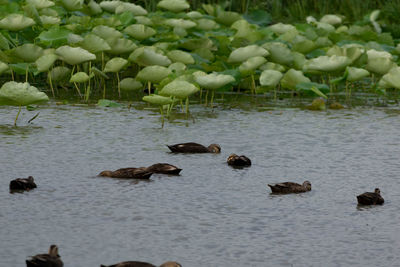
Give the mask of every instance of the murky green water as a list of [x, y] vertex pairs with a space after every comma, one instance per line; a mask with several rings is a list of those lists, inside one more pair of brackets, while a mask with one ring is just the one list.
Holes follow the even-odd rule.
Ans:
[[[323, 112], [313, 112], [292, 108], [273, 108], [260, 104], [255, 108], [237, 108], [233, 105], [213, 110], [192, 106], [195, 123], [178, 118], [161, 129], [158, 113], [146, 109], [106, 108], [67, 106], [57, 106], [53, 103], [41, 108], [39, 117], [30, 124], [25, 122], [36, 113], [23, 111], [17, 129], [11, 125], [18, 109], [13, 107], [0, 107], [0, 238], [0, 266], [23, 266], [27, 256], [47, 251], [49, 244], [57, 244], [66, 267], [95, 266], [127, 260], [141, 260], [159, 264], [168, 260], [176, 260], [186, 267], [215, 266], [397, 266], [400, 261], [400, 179], [400, 110], [397, 106], [381, 108], [373, 107]], [[149, 182], [95, 177], [101, 170], [150, 165], [157, 162], [167, 162], [184, 168], [180, 177], [153, 175]], [[175, 155], [168, 153], [165, 144], [193, 141], [205, 144], [220, 143], [223, 152], [218, 155]], [[296, 195], [272, 196], [266, 184], [284, 181], [304, 182], [310, 180], [314, 189], [310, 193]], [[372, 190], [379, 186], [386, 201], [384, 206], [358, 209], [355, 195]], [[22, 194], [10, 194], [7, 187], [11, 179], [33, 175], [39, 188]], [[240, 170], [230, 168], [225, 162], [230, 153], [245, 154], [253, 160], [252, 168]]]

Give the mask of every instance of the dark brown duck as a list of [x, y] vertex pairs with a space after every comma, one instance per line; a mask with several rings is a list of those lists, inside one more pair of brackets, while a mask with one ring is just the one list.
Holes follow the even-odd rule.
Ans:
[[384, 200], [380, 193], [380, 189], [379, 188], [375, 188], [374, 192], [366, 192], [362, 194], [357, 196], [358, 204], [361, 205], [382, 205], [384, 202]]
[[207, 147], [197, 143], [190, 142], [188, 143], [183, 143], [172, 145], [167, 145], [171, 152], [178, 153], [220, 153], [221, 151], [221, 147], [217, 144], [211, 144]]
[[292, 183], [294, 182], [288, 182], [280, 183], [272, 185], [273, 184], [268, 184], [272, 191], [272, 193], [286, 194], [293, 193], [301, 193], [309, 191], [311, 191], [311, 183], [308, 181], [306, 181], [302, 183], [304, 184]]
[[48, 254], [39, 254], [31, 257], [30, 259], [26, 260], [26, 263], [27, 267], [63, 267], [63, 261], [62, 263], [61, 258], [58, 254], [58, 247], [55, 245], [51, 245], [49, 249], [49, 250]]
[[114, 171], [108, 171], [110, 170], [102, 171], [99, 175], [99, 176], [103, 176], [115, 178], [138, 179], [149, 179], [153, 172], [152, 172], [148, 170], [144, 167], [139, 167], [141, 168], [124, 168], [118, 169]]
[[157, 163], [145, 168], [149, 171], [155, 173], [167, 174], [174, 175], [179, 175], [182, 169], [179, 168], [173, 165], [166, 163]]
[[235, 154], [231, 154], [228, 158], [227, 161], [228, 165], [235, 167], [246, 167], [251, 166], [251, 160], [247, 157], [243, 155], [239, 156]]
[[[149, 263], [137, 261], [125, 261], [127, 262], [123, 262], [112, 265], [107, 265], [109, 266], [104, 265], [100, 265], [100, 267], [158, 267], [154, 265]], [[182, 267], [179, 263], [171, 261], [161, 264], [159, 267]]]
[[20, 191], [24, 190], [28, 191], [37, 187], [37, 186], [34, 181], [34, 178], [31, 176], [27, 177], [29, 178], [18, 178], [14, 180], [11, 181], [9, 187], [10, 191]]

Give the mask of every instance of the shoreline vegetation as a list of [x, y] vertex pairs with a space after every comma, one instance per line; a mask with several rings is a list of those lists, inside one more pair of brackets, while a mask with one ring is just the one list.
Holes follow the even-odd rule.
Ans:
[[398, 18], [392, 13], [400, 4], [394, 1], [353, 1], [350, 9], [348, 1], [269, 1], [261, 2], [253, 1], [209, 2], [178, 0], [140, 1], [135, 4], [121, 1], [45, 0], [28, 0], [24, 1], [0, 0], [0, 79], [2, 83], [0, 90], [0, 105], [27, 106], [49, 100], [41, 91], [63, 103], [66, 95], [83, 103], [97, 103], [101, 106], [119, 106], [114, 100], [142, 100], [159, 108], [163, 120], [173, 112], [178, 111], [188, 114], [191, 100], [212, 108], [217, 94], [220, 99], [225, 92], [264, 96], [275, 101], [281, 98], [320, 98], [325, 100], [316, 102], [318, 111], [325, 108], [325, 103], [351, 103], [354, 95], [366, 95], [380, 99], [397, 101], [400, 78], [399, 57], [400, 53], [399, 34], [396, 28]]

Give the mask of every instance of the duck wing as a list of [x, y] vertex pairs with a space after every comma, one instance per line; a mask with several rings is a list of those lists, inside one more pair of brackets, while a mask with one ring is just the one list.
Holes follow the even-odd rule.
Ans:
[[122, 168], [117, 170], [113, 172], [112, 177], [117, 178], [129, 178], [144, 179], [149, 179], [153, 172], [149, 171], [145, 168], [143, 167], [139, 167], [141, 168]]
[[26, 260], [27, 267], [63, 267], [63, 263], [60, 258], [61, 257], [53, 257], [48, 254], [39, 254], [35, 256], [32, 256], [30, 259]]
[[180, 153], [207, 153], [209, 152], [208, 148], [200, 144], [192, 142], [188, 142], [190, 143], [184, 143], [172, 145], [167, 145], [171, 152]]
[[382, 204], [384, 203], [384, 199], [378, 194], [374, 192], [367, 192], [357, 196], [358, 203], [364, 205]]
[[147, 167], [147, 170], [153, 172], [153, 173], [172, 174], [179, 174], [182, 169], [179, 168], [173, 165], [166, 163], [157, 163]]

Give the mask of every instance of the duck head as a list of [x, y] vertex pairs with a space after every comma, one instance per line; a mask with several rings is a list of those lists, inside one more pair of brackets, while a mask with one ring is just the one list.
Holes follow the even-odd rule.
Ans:
[[233, 153], [234, 154], [229, 155], [228, 159], [226, 160], [229, 162], [238, 157], [238, 155], [237, 155]]
[[305, 187], [309, 192], [311, 189], [311, 183], [308, 181], [304, 181], [303, 183], [303, 187]]
[[103, 176], [110, 177], [112, 176], [112, 171], [108, 170], [104, 170], [106, 171], [102, 171], [99, 175], [99, 176]]
[[57, 257], [59, 256], [58, 253], [58, 249], [57, 245], [53, 245], [55, 244], [51, 245], [49, 249], [49, 253], [48, 254], [53, 257]]
[[217, 144], [211, 144], [208, 146], [208, 150], [213, 153], [220, 153], [221, 151], [221, 147]]
[[380, 195], [380, 189], [379, 188], [375, 188], [374, 193], [375, 191], [375, 193]]
[[182, 267], [182, 265], [176, 262], [170, 261], [168, 262], [166, 262], [159, 266], [162, 267]]

